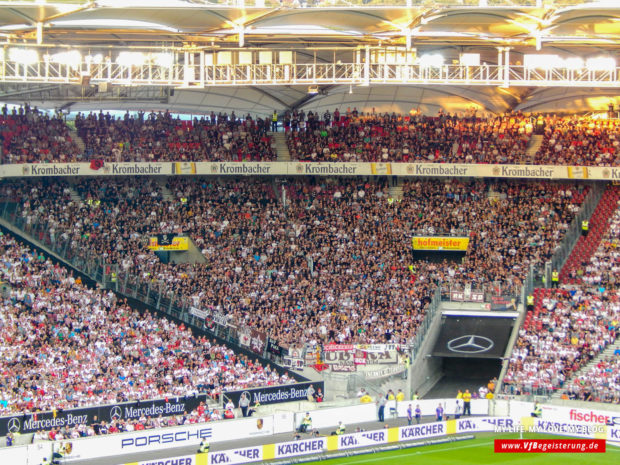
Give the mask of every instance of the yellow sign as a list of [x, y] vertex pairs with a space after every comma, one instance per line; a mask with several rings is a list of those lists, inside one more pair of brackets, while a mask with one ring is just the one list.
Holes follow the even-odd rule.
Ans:
[[373, 175], [391, 175], [392, 173], [391, 164], [389, 163], [371, 163], [371, 171]]
[[469, 241], [469, 237], [412, 237], [412, 245], [414, 250], [443, 251], [466, 251], [468, 247]]
[[572, 179], [587, 179], [588, 177], [588, 168], [586, 167], [574, 166], [569, 166], [567, 167], [568, 171], [568, 177]]
[[155, 251], [187, 251], [189, 247], [188, 237], [172, 237], [171, 241], [167, 244], [159, 244], [158, 237], [154, 236], [155, 237], [150, 237], [149, 242], [148, 249]]
[[196, 174], [196, 163], [194, 162], [175, 162], [173, 165], [173, 174]]

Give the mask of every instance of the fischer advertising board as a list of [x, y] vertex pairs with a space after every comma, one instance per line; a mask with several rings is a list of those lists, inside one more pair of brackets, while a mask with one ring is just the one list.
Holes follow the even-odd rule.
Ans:
[[620, 410], [616, 411], [610, 411], [594, 409], [580, 408], [574, 408], [567, 406], [559, 406], [547, 404], [542, 404], [542, 418], [545, 419], [560, 421], [575, 421], [590, 424], [604, 424], [606, 425], [620, 427]]

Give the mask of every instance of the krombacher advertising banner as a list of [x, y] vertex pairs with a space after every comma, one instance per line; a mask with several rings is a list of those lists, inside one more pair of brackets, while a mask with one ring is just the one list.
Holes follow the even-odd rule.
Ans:
[[54, 428], [73, 427], [83, 424], [89, 425], [94, 423], [104, 421], [108, 423], [113, 420], [136, 420], [142, 416], [151, 417], [181, 415], [185, 412], [191, 412], [202, 402], [206, 403], [207, 399], [205, 393], [197, 396], [175, 397], [164, 399], [149, 400], [84, 408], [67, 409], [54, 412], [42, 412], [8, 416], [0, 418], [0, 436], [5, 436], [8, 432], [33, 433], [40, 430], [48, 431]]
[[84, 163], [29, 164], [0, 165], [0, 177], [90, 176], [165, 175], [269, 176], [278, 175], [301, 176], [383, 176], [390, 175], [406, 177], [453, 177], [494, 178], [600, 180], [620, 181], [620, 167], [596, 167], [541, 165], [450, 164], [446, 163], [356, 163], [322, 162], [294, 162], [188, 162], [126, 163], [106, 162], [102, 164]]

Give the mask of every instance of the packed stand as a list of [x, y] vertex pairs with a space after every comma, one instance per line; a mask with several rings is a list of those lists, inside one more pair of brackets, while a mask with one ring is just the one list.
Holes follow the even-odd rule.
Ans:
[[5, 234], [0, 239], [0, 279], [10, 286], [10, 294], [2, 300], [0, 316], [0, 356], [2, 360], [0, 386], [0, 415], [114, 403], [127, 401], [207, 393], [216, 399], [223, 391], [291, 382], [290, 378], [213, 342], [202, 336], [196, 336], [185, 326], [145, 312], [141, 313], [129, 307], [126, 301], [117, 299], [112, 292], [88, 288], [69, 271]]
[[509, 366], [503, 381], [504, 392], [512, 394], [538, 393], [543, 394], [550, 394], [563, 387], [568, 380], [607, 346], [615, 341], [620, 317], [620, 294], [613, 292], [588, 291], [581, 289], [536, 289], [534, 310], [529, 313], [523, 326], [519, 331], [519, 336], [512, 353]]
[[290, 119], [290, 129], [287, 133], [287, 141], [291, 157], [302, 161], [389, 162], [457, 163], [522, 163], [524, 153], [534, 126], [530, 119], [520, 114], [491, 118], [478, 118], [474, 111], [463, 117], [441, 113], [437, 117], [431, 117], [418, 114], [407, 116], [393, 114], [361, 113], [354, 109], [342, 114], [336, 109], [334, 113], [326, 112], [322, 118], [309, 112], [307, 123], [303, 112], [294, 112], [291, 117], [285, 117], [285, 128]]
[[547, 116], [545, 120], [543, 141], [535, 156], [536, 164], [591, 166], [620, 166], [620, 119], [594, 119], [590, 117], [581, 117], [577, 116], [567, 117]]
[[545, 392], [549, 393], [561, 389], [564, 397], [583, 400], [619, 403], [620, 399], [618, 361], [616, 355], [604, 360], [600, 360], [584, 371], [579, 371], [610, 344], [616, 340], [620, 318], [620, 291], [617, 286], [617, 276], [620, 262], [617, 247], [620, 236], [620, 214], [615, 186], [609, 186], [594, 214], [604, 215], [602, 221], [611, 215], [598, 245], [587, 262], [580, 264], [562, 289], [534, 289], [534, 307], [528, 312], [511, 358], [511, 362], [504, 381], [505, 391], [513, 393]]
[[[152, 290], [175, 296], [176, 301], [226, 316], [230, 325], [263, 331], [284, 346], [330, 342], [353, 343], [407, 343], [412, 339], [439, 282], [443, 286], [471, 284], [475, 287], [489, 285], [516, 295], [530, 263], [549, 259], [588, 190], [551, 183], [412, 181], [405, 184], [402, 202], [389, 201], [389, 188], [381, 181], [316, 179], [291, 181], [286, 188], [286, 208], [282, 204], [271, 182], [255, 179], [234, 180], [173, 178], [168, 183], [174, 199], [161, 201], [157, 185], [147, 180], [81, 181], [75, 187], [82, 195], [82, 202], [71, 202], [60, 183], [5, 184], [4, 193], [22, 204], [18, 214], [26, 229], [39, 222], [46, 223], [56, 239], [71, 245], [71, 254], [91, 254], [119, 267], [119, 281], [134, 279], [149, 283]], [[412, 261], [410, 237], [414, 235], [469, 234], [470, 246], [462, 261]], [[206, 263], [165, 264], [145, 248], [149, 234], [173, 232], [188, 232], [206, 259]]]
[[[279, 124], [284, 126], [291, 158], [299, 161], [364, 162], [474, 163], [616, 166], [620, 165], [620, 122], [613, 119], [596, 119], [584, 116], [526, 115], [518, 113], [486, 117], [477, 116], [475, 109], [459, 115], [440, 112], [435, 116], [426, 116], [414, 111], [408, 115], [371, 112], [366, 113], [349, 108], [341, 113], [338, 109], [322, 113], [300, 110], [288, 111], [279, 116]], [[265, 118], [213, 112], [203, 117], [183, 120], [167, 112], [126, 114], [119, 118], [103, 112], [76, 115], [75, 127], [85, 146], [83, 153], [72, 139], [62, 115], [50, 116], [26, 105], [10, 112], [5, 105], [0, 123], [0, 135], [3, 145], [2, 163], [37, 163], [99, 160], [104, 162], [211, 161], [275, 161], [276, 157], [273, 139], [268, 132], [273, 126], [272, 117]], [[531, 136], [536, 133], [544, 135], [540, 150], [530, 158], [526, 153]]]
[[611, 403], [620, 404], [620, 355], [616, 354], [605, 358], [597, 362], [588, 370], [572, 379], [567, 385], [563, 396], [569, 399]]
[[149, 113], [139, 112], [135, 117], [127, 113], [122, 117], [115, 118], [108, 113], [99, 112], [86, 115], [80, 113], [76, 116], [75, 123], [78, 134], [85, 144], [85, 155], [87, 159], [99, 159], [114, 162], [148, 162], [171, 161], [189, 162], [204, 161], [273, 161], [276, 157], [272, 144], [272, 139], [267, 133], [269, 122], [262, 119], [255, 120], [248, 116], [240, 120], [233, 112], [229, 117], [226, 113], [187, 120], [183, 120], [173, 117], [169, 112]]
[[0, 117], [0, 141], [2, 145], [1, 158], [3, 164], [22, 163], [43, 163], [80, 161], [81, 155], [78, 147], [72, 139], [67, 126], [61, 114], [50, 115], [28, 105], [15, 109], [10, 110], [4, 105]]

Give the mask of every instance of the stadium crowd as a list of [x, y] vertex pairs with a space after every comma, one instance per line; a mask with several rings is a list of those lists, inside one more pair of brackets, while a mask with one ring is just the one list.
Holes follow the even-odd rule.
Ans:
[[561, 289], [535, 289], [535, 305], [527, 316], [514, 349], [504, 383], [505, 391], [512, 393], [561, 390], [566, 398], [594, 401], [620, 403], [620, 368], [618, 354], [599, 360], [587, 369], [580, 370], [617, 338], [620, 319], [620, 290], [615, 277], [620, 266], [620, 257], [616, 251], [620, 233], [620, 210], [617, 206], [611, 213], [612, 217], [607, 230], [599, 245], [581, 271], [578, 282], [573, 279]]
[[271, 137], [267, 133], [269, 122], [263, 119], [253, 120], [251, 116], [240, 119], [233, 112], [229, 117], [226, 113], [187, 120], [183, 120], [172, 116], [169, 112], [149, 113], [139, 112], [136, 117], [126, 114], [122, 117], [115, 118], [108, 113], [99, 112], [86, 115], [80, 113], [76, 116], [75, 123], [78, 134], [85, 144], [85, 157], [119, 162], [198, 161], [273, 161], [275, 157]]
[[[170, 297], [224, 316], [232, 326], [266, 332], [284, 347], [325, 342], [407, 343], [414, 334], [437, 285], [463, 287], [466, 283], [514, 295], [520, 286], [530, 262], [544, 261], [551, 255], [587, 191], [552, 183], [417, 181], [405, 183], [403, 201], [390, 200], [388, 187], [383, 183], [360, 180], [299, 180], [288, 183], [285, 208], [277, 197], [272, 183], [261, 180], [226, 181], [214, 179], [173, 179], [167, 184], [172, 198], [155, 201], [163, 195], [154, 182], [130, 180], [114, 181], [85, 180], [75, 185], [83, 200], [71, 201], [67, 184], [38, 182], [4, 185], [4, 194], [20, 202], [19, 214], [26, 230], [37, 223], [45, 223], [49, 235], [71, 245], [71, 254], [91, 254], [119, 267], [119, 282], [126, 276], [136, 276]], [[471, 244], [462, 261], [411, 261], [411, 234], [467, 234]], [[144, 247], [149, 234], [182, 232], [192, 237], [207, 263], [164, 263]]]
[[393, 114], [364, 114], [349, 110], [342, 115], [336, 110], [332, 116], [327, 112], [317, 125], [310, 121], [301, 129], [296, 122], [299, 117], [294, 113], [287, 139], [291, 157], [302, 161], [389, 162], [460, 163], [525, 163], [525, 150], [534, 127], [530, 119], [522, 115], [512, 115], [487, 119], [475, 117], [475, 113], [464, 117], [441, 113], [435, 117], [419, 115], [407, 116]]
[[0, 140], [2, 144], [2, 163], [44, 163], [77, 161], [78, 147], [69, 134], [69, 129], [61, 115], [56, 114], [51, 116], [27, 105], [10, 111], [5, 104], [2, 108], [0, 118]]
[[519, 336], [512, 353], [509, 366], [503, 381], [504, 392], [516, 394], [521, 393], [552, 393], [557, 389], [563, 388], [566, 381], [611, 343], [615, 342], [618, 320], [620, 316], [620, 295], [617, 291], [604, 293], [575, 288], [570, 290], [562, 289], [537, 289], [536, 306], [533, 317], [526, 320], [525, 325], [520, 329]]
[[[0, 356], [2, 360], [0, 384], [0, 415], [113, 403], [206, 393], [215, 398], [226, 390], [293, 382], [286, 374], [280, 375], [274, 370], [201, 336], [195, 336], [185, 326], [146, 312], [140, 313], [109, 291], [88, 288], [69, 271], [7, 235], [0, 235], [0, 279], [9, 285], [10, 291], [0, 305]], [[203, 411], [195, 414], [199, 418], [207, 418], [208, 414]]]
[[[285, 131], [291, 158], [299, 161], [364, 162], [479, 163], [614, 166], [620, 165], [620, 124], [618, 120], [596, 119], [592, 117], [512, 114], [481, 117], [471, 110], [462, 115], [448, 114], [441, 111], [435, 116], [427, 116], [414, 112], [409, 115], [370, 112], [366, 113], [349, 108], [341, 113], [338, 109], [323, 113], [302, 110], [285, 113], [278, 118]], [[167, 112], [126, 114], [119, 118], [103, 112], [76, 115], [74, 123], [83, 148], [73, 140], [62, 115], [51, 116], [26, 105], [10, 111], [4, 106], [0, 123], [0, 138], [3, 150], [2, 163], [42, 163], [98, 160], [104, 162], [209, 161], [276, 161], [275, 144], [269, 131], [273, 122], [268, 118], [211, 113], [185, 121]], [[535, 154], [527, 154], [527, 148], [533, 133], [544, 135], [541, 146]]]
[[588, 166], [618, 166], [620, 162], [620, 120], [614, 119], [596, 119], [575, 116], [567, 117], [547, 116], [545, 120], [543, 141], [535, 156], [536, 164], [550, 164]]

